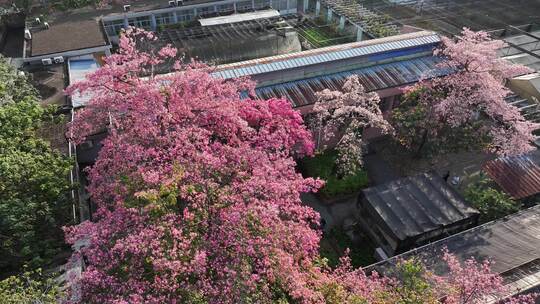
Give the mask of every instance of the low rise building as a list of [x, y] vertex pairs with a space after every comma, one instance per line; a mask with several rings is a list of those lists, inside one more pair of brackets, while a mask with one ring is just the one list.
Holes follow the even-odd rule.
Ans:
[[23, 59], [25, 63], [49, 65], [66, 62], [68, 58], [84, 55], [92, 55], [103, 56], [110, 55], [110, 50], [112, 47], [100, 24], [100, 21], [94, 18], [59, 18], [46, 21], [39, 19], [41, 18], [30, 19], [27, 23], [25, 31], [25, 38]]
[[[383, 274], [390, 270], [400, 261], [415, 258], [424, 262], [427, 268], [439, 275], [443, 275], [449, 270], [441, 258], [442, 250], [446, 249], [453, 254], [462, 262], [472, 258], [481, 261], [488, 259], [492, 261], [491, 270], [501, 275], [508, 290], [507, 297], [520, 293], [535, 292], [540, 291], [540, 245], [540, 204], [533, 207], [491, 222], [487, 223], [404, 253], [364, 268], [367, 273], [374, 271]], [[488, 299], [487, 303], [499, 303], [500, 299]]]
[[360, 211], [360, 222], [371, 238], [383, 249], [388, 257], [434, 241], [475, 226], [478, 222], [479, 212], [473, 208], [449, 185], [439, 176], [433, 173], [425, 173], [417, 176], [403, 178], [362, 190], [358, 200]]

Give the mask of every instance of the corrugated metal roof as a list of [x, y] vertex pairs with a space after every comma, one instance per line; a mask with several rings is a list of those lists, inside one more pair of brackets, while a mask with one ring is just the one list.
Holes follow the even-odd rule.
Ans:
[[461, 221], [475, 217], [480, 213], [473, 208], [452, 188], [439, 176], [433, 173], [425, 173], [417, 176], [404, 178], [363, 190], [363, 194], [368, 203], [385, 223], [395, 238], [403, 240], [420, 236], [435, 230], [450, 226]]
[[[416, 33], [400, 35], [391, 37], [334, 46], [307, 51], [295, 53], [283, 56], [275, 56], [236, 63], [218, 66], [216, 71], [212, 75], [226, 79], [231, 78], [227, 70], [234, 71], [234, 75], [241, 76], [253, 75], [259, 74], [252, 69], [253, 66], [257, 66], [263, 69], [268, 73], [282, 70], [323, 63], [336, 60], [340, 60], [369, 55], [406, 48], [428, 45], [432, 45], [440, 42], [440, 37], [436, 34], [432, 32], [420, 32]], [[405, 40], [406, 45], [402, 44]]]
[[345, 78], [354, 74], [358, 75], [360, 81], [367, 91], [375, 91], [388, 88], [402, 86], [416, 82], [423, 76], [433, 73], [438, 75], [445, 74], [442, 70], [437, 69], [437, 65], [441, 60], [440, 58], [431, 56], [418, 58], [379, 65], [311, 78], [269, 86], [257, 88], [256, 92], [259, 98], [264, 99], [275, 97], [282, 97], [286, 98], [296, 107], [312, 104], [316, 101], [315, 93], [325, 89], [336, 90], [340, 90], [344, 82]]
[[441, 253], [444, 247], [457, 256], [459, 260], [464, 261], [472, 257], [480, 261], [488, 258], [494, 262], [491, 266], [492, 270], [498, 273], [505, 273], [534, 261], [540, 257], [540, 204], [517, 213], [462, 232], [391, 258], [369, 266], [363, 269], [369, 272], [375, 270], [383, 274], [386, 269], [390, 269], [400, 260], [405, 260], [415, 257], [425, 262], [430, 270], [444, 270], [441, 259]]
[[540, 156], [538, 150], [530, 154], [519, 156], [502, 157], [488, 162], [484, 165], [484, 169], [491, 178], [507, 193], [515, 199], [519, 199], [531, 196], [540, 193]]

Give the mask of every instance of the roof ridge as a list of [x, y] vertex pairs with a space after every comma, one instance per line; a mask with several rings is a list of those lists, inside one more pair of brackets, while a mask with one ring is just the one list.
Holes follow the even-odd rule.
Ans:
[[340, 51], [386, 43], [431, 36], [438, 35], [436, 32], [426, 31], [419, 31], [421, 32], [416, 32], [397, 35], [381, 38], [374, 39], [331, 46], [282, 55], [277, 55], [238, 62], [220, 65], [216, 66], [216, 71], [218, 71], [249, 66], [257, 64], [263, 64], [276, 61], [287, 60], [321, 54], [331, 51]]

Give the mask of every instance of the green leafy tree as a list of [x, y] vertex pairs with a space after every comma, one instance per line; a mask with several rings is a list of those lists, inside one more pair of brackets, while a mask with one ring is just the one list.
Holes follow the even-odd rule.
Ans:
[[468, 186], [465, 193], [465, 198], [477, 209], [481, 212], [481, 221], [486, 222], [494, 220], [516, 212], [521, 209], [521, 203], [514, 200], [508, 195], [503, 192], [496, 189], [491, 185], [492, 181], [486, 178], [481, 178], [479, 181]]
[[0, 303], [7, 304], [54, 304], [58, 303], [58, 299], [60, 299], [64, 296], [59, 287], [52, 278], [43, 275], [43, 274], [39, 268], [35, 271], [26, 271], [20, 275], [16, 276], [12, 276], [0, 281]]
[[420, 304], [437, 303], [435, 294], [433, 290], [432, 282], [430, 280], [431, 274], [426, 270], [424, 265], [420, 261], [413, 259], [402, 261], [397, 264], [393, 274], [392, 275], [398, 280], [399, 284], [395, 284], [393, 294], [395, 303], [404, 304]]
[[31, 85], [2, 59], [0, 58], [0, 124], [0, 256], [0, 277], [17, 272], [24, 263], [34, 267], [44, 265], [50, 261], [61, 249], [64, 243], [61, 227], [69, 222], [69, 192], [70, 186], [68, 178], [71, 163], [68, 159], [52, 149], [49, 143], [38, 136], [37, 131], [50, 116], [51, 110], [42, 108], [37, 102], [37, 94]]
[[478, 132], [481, 123], [477, 121], [471, 121], [459, 127], [452, 127], [451, 125], [441, 123], [437, 118], [434, 109], [429, 102], [419, 96], [426, 94], [434, 94], [434, 92], [429, 91], [425, 88], [419, 87], [403, 95], [401, 105], [392, 111], [392, 123], [396, 132], [396, 137], [401, 144], [409, 149], [415, 157], [429, 157], [440, 154], [455, 152], [466, 149], [473, 150], [484, 149], [489, 143], [488, 135]]

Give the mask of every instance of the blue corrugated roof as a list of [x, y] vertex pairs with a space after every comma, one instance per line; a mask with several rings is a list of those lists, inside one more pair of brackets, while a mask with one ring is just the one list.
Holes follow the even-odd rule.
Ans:
[[442, 59], [432, 56], [423, 57], [374, 66], [321, 76], [263, 87], [257, 88], [256, 92], [259, 98], [266, 99], [274, 97], [282, 97], [286, 98], [296, 107], [312, 104], [316, 101], [315, 93], [324, 89], [337, 90], [341, 89], [345, 78], [354, 74], [358, 75], [360, 81], [367, 91], [375, 91], [393, 87], [397, 87], [407, 85], [416, 82], [423, 76], [431, 77], [447, 73], [436, 66]]
[[[433, 33], [426, 34], [425, 31], [423, 36], [412, 36], [412, 38], [406, 38], [411, 36], [403, 35], [405, 39], [389, 41], [384, 40], [377, 44], [354, 43], [346, 46], [329, 47], [320, 50], [325, 52], [316, 52], [310, 51], [293, 54], [285, 56], [279, 56], [263, 59], [254, 60], [242, 63], [234, 64], [223, 66], [221, 70], [213, 73], [214, 76], [220, 77], [225, 79], [232, 78], [230, 71], [237, 76], [245, 76], [259, 74], [253, 67], [256, 66], [261, 70], [268, 72], [272, 72], [327, 62], [336, 60], [340, 60], [404, 49], [405, 48], [412, 48], [424, 46], [431, 46], [441, 41], [440, 37]], [[396, 39], [400, 38], [396, 36]]]

